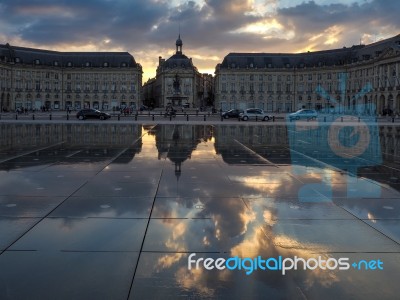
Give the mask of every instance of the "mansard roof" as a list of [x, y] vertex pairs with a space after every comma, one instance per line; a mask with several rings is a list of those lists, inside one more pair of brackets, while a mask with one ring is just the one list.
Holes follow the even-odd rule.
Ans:
[[0, 44], [0, 60], [8, 62], [14, 62], [24, 64], [36, 64], [52, 66], [71, 67], [137, 67], [138, 65], [132, 55], [127, 52], [62, 52], [13, 46], [6, 44]]
[[329, 66], [338, 65], [343, 65], [360, 61], [372, 59], [380, 55], [388, 49], [392, 49], [400, 54], [400, 35], [368, 45], [357, 45], [349, 48], [345, 47], [338, 49], [301, 53], [229, 53], [224, 59], [220, 67], [223, 68], [295, 68]]

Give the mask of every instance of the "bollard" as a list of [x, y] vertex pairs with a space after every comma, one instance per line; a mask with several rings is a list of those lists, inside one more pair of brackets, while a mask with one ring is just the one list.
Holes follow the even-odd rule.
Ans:
[[224, 119], [222, 115], [221, 116], [221, 122], [223, 122], [223, 118]]
[[341, 122], [343, 122], [343, 117], [341, 117]]
[[148, 111], [148, 116], [150, 116], [150, 111]]
[[196, 116], [198, 116], [199, 112], [198, 108], [196, 111]]
[[67, 120], [69, 120], [69, 114], [67, 114]]
[[118, 114], [118, 121], [120, 121], [120, 114]]
[[156, 120], [155, 119], [154, 113], [152, 116], [152, 121]]
[[258, 117], [257, 115], [255, 121], [258, 122]]
[[16, 114], [15, 117], [16, 120], [18, 120], [18, 114]]
[[273, 122], [275, 122], [275, 116], [272, 117]]
[[188, 122], [189, 120], [189, 115], [186, 115], [186, 118]]
[[204, 121], [206, 121], [206, 115], [204, 115]]
[[49, 115], [49, 120], [52, 120], [52, 114]]
[[160, 110], [160, 116], [162, 116], [162, 112]]
[[358, 116], [358, 122], [362, 121], [361, 120], [360, 116], [359, 118]]
[[392, 119], [392, 123], [394, 123], [395, 118], [393, 116]]
[[138, 114], [135, 114], [135, 121], [137, 121]]
[[324, 122], [326, 122], [326, 116], [324, 116]]
[[35, 114], [32, 115], [32, 120], [35, 120]]
[[170, 114], [170, 115], [169, 118], [170, 116], [170, 121], [172, 121], [172, 114]]

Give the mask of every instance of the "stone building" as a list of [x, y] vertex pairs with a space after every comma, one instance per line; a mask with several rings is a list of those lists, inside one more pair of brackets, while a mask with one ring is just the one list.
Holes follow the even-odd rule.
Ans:
[[165, 107], [169, 104], [174, 106], [201, 107], [204, 93], [202, 85], [203, 81], [202, 76], [193, 64], [192, 59], [182, 53], [183, 43], [179, 35], [178, 39], [176, 41], [176, 53], [166, 60], [160, 56], [155, 78], [151, 79], [145, 83], [143, 87], [144, 103], [153, 107]]
[[362, 104], [365, 110], [361, 113], [371, 114], [375, 113], [384, 114], [389, 112], [400, 113], [400, 83], [399, 79], [400, 65], [400, 35], [368, 45], [358, 45], [348, 48], [293, 54], [271, 53], [229, 53], [216, 68], [215, 89], [216, 107], [224, 109], [258, 107], [270, 112], [290, 112], [302, 108], [309, 108], [328, 112], [332, 111], [353, 112], [358, 104]]
[[141, 103], [142, 68], [128, 52], [61, 52], [12, 46], [7, 44], [0, 46], [0, 107], [4, 110], [14, 110], [20, 107], [31, 109], [39, 109], [43, 107], [54, 110], [62, 110], [68, 107], [73, 109], [92, 108], [107, 110], [129, 106], [136, 109]]

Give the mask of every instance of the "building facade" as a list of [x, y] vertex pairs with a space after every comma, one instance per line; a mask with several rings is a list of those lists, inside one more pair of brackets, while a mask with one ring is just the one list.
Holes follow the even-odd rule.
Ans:
[[19, 47], [7, 45], [0, 45], [0, 106], [3, 111], [15, 110], [20, 107], [28, 110], [45, 108], [54, 110], [92, 108], [106, 110], [119, 109], [129, 106], [135, 109], [141, 104], [142, 68], [128, 52], [61, 52]]
[[148, 80], [143, 87], [144, 103], [152, 107], [165, 107], [169, 104], [175, 106], [184, 106], [194, 108], [201, 107], [204, 101], [204, 92], [203, 83], [208, 81], [203, 80], [203, 76], [199, 73], [197, 69], [193, 64], [192, 59], [182, 53], [183, 43], [179, 35], [176, 41], [176, 53], [166, 60], [160, 56], [155, 78]]
[[215, 89], [215, 106], [224, 110], [236, 108], [242, 109], [252, 107], [258, 107], [270, 112], [290, 112], [302, 108], [308, 108], [323, 111], [354, 112], [359, 103], [363, 109], [362, 113], [371, 114], [400, 113], [400, 83], [399, 79], [400, 65], [400, 35], [389, 39], [367, 45], [359, 45], [346, 48], [296, 54], [261, 53], [229, 53], [216, 68]]

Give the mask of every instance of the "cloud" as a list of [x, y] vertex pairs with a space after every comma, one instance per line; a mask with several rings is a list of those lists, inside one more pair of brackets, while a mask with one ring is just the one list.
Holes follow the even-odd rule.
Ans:
[[255, 0], [209, 0], [177, 1], [153, 0], [149, 1], [131, 0], [86, 0], [55, 1], [51, 0], [3, 0], [0, 6], [0, 25], [2, 29], [2, 43], [16, 41], [22, 46], [26, 45], [52, 49], [82, 49], [96, 51], [105, 51], [118, 50], [131, 52], [137, 61], [143, 65], [146, 73], [154, 75], [159, 56], [167, 57], [174, 52], [178, 29], [180, 24], [184, 53], [193, 58], [195, 65], [200, 69], [213, 69], [218, 61], [230, 52], [298, 52], [302, 50], [312, 50], [342, 47], [358, 44], [361, 38], [363, 42], [369, 42], [397, 34], [400, 23], [399, 15], [400, 7], [395, 1], [387, 0], [360, 1], [332, 0], [301, 2], [297, 1]]

